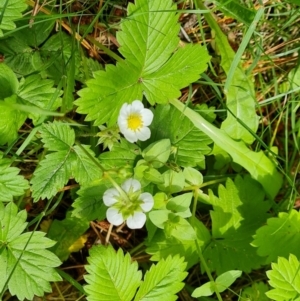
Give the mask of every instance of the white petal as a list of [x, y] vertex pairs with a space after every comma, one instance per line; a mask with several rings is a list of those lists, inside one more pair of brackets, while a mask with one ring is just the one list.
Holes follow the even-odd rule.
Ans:
[[142, 228], [146, 221], [146, 215], [144, 213], [140, 212], [135, 212], [134, 215], [129, 217], [126, 222], [128, 227], [132, 229], [138, 229]]
[[126, 128], [122, 128], [122, 130], [120, 126], [120, 129], [126, 139], [127, 140], [132, 143], [136, 142], [138, 140], [136, 132], [133, 131], [128, 129], [126, 125]]
[[153, 197], [150, 193], [146, 192], [140, 195], [139, 199], [143, 201], [143, 204], [140, 205], [144, 212], [147, 212], [151, 210], [154, 204], [154, 200]]
[[132, 187], [133, 191], [133, 192], [137, 191], [141, 189], [141, 185], [139, 181], [135, 179], [131, 178], [127, 180], [120, 186], [122, 187], [124, 191], [128, 193]]
[[139, 112], [144, 109], [144, 107], [143, 103], [139, 100], [134, 100], [132, 103], [132, 112]]
[[147, 127], [143, 127], [143, 128], [139, 130], [141, 131], [137, 131], [136, 134], [138, 140], [144, 141], [150, 138], [151, 134], [151, 132], [149, 128]]
[[120, 115], [126, 115], [127, 113], [128, 104], [126, 103], [124, 103], [121, 108], [119, 114]]
[[111, 188], [107, 190], [106, 190], [103, 196], [103, 201], [106, 206], [111, 206], [117, 202], [118, 200], [117, 201], [116, 197], [119, 197], [119, 193], [116, 188]]
[[119, 213], [118, 209], [114, 208], [108, 208], [108, 210], [106, 212], [106, 217], [109, 222], [114, 225], [117, 226], [121, 225], [124, 221], [123, 217], [121, 213]]
[[154, 116], [152, 111], [148, 109], [143, 109], [141, 112], [141, 113], [143, 120], [143, 125], [145, 126], [149, 126], [152, 122]]

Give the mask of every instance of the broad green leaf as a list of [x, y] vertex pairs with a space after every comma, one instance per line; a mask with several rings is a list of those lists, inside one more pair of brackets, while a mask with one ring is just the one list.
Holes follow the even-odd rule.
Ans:
[[183, 171], [185, 178], [185, 180], [188, 185], [200, 186], [203, 182], [203, 175], [197, 170], [191, 167], [186, 167]]
[[296, 256], [291, 253], [288, 258], [280, 257], [278, 259], [278, 263], [271, 263], [272, 270], [266, 272], [269, 279], [269, 284], [275, 288], [265, 293], [270, 299], [278, 301], [293, 300], [299, 299], [300, 295], [300, 273], [299, 275], [300, 266], [299, 262]]
[[171, 210], [174, 212], [183, 212], [187, 210], [189, 210], [193, 194], [192, 192], [190, 193], [185, 193], [174, 197], [169, 200], [166, 207], [167, 207], [167, 209]]
[[295, 255], [300, 259], [300, 251], [298, 243], [300, 238], [300, 214], [297, 210], [293, 210], [289, 213], [283, 212], [279, 213], [278, 217], [272, 217], [267, 220], [267, 224], [263, 226], [257, 230], [252, 243], [253, 246], [258, 247], [257, 252], [260, 256], [267, 256], [267, 262], [269, 263], [276, 260], [278, 256], [282, 256], [287, 258], [290, 253]]
[[232, 158], [235, 163], [237, 163], [246, 169], [251, 175], [255, 179], [260, 183], [261, 183], [269, 197], [273, 199], [281, 187], [282, 183], [282, 177], [276, 169], [275, 165], [262, 151], [258, 152], [253, 152], [242, 142], [235, 141], [227, 135], [224, 131], [217, 128], [203, 118], [198, 114], [177, 100], [174, 99], [170, 101], [180, 112], [189, 118], [194, 125], [196, 127], [202, 131], [213, 140], [215, 144], [227, 152]]
[[90, 157], [94, 157], [93, 153], [88, 146], [82, 145], [82, 148], [77, 145], [73, 146], [75, 138], [74, 130], [69, 127], [68, 125], [61, 122], [53, 122], [55, 123], [44, 124], [40, 130], [43, 142], [47, 148], [53, 152], [46, 155], [35, 171], [31, 181], [34, 201], [37, 201], [41, 198], [49, 198], [55, 195], [58, 190], [62, 189], [69, 179], [73, 177], [79, 184], [89, 184], [102, 177], [102, 172], [101, 170]]
[[11, 167], [12, 162], [11, 160], [6, 158], [2, 158], [2, 155], [0, 155], [0, 202], [3, 202], [12, 201], [14, 196], [20, 196], [24, 194], [24, 190], [28, 189], [29, 187], [27, 180], [25, 180], [23, 176], [19, 175], [20, 170], [16, 167]]
[[72, 216], [84, 219], [90, 221], [98, 219], [100, 221], [105, 219], [107, 208], [104, 204], [102, 200], [103, 195], [105, 191], [110, 187], [101, 181], [98, 183], [96, 182], [94, 186], [81, 186], [77, 193], [79, 197], [75, 199], [72, 205], [74, 209], [72, 212]]
[[84, 288], [87, 294], [87, 300], [90, 301], [108, 300], [115, 301], [131, 301], [135, 294], [141, 282], [141, 271], [138, 271], [138, 266], [136, 261], [132, 262], [129, 254], [124, 255], [122, 249], [118, 249], [117, 253], [111, 246], [98, 245], [100, 246], [94, 246], [90, 251], [90, 255], [87, 260], [89, 264], [85, 266], [88, 273], [88, 275], [83, 276], [88, 284]]
[[217, 289], [220, 293], [224, 291], [230, 287], [235, 281], [238, 278], [242, 275], [242, 271], [236, 270], [231, 270], [233, 271], [228, 271], [222, 274], [216, 278], [215, 283]]
[[71, 247], [89, 227], [89, 223], [86, 219], [80, 218], [72, 217], [68, 214], [64, 220], [53, 220], [48, 231], [47, 236], [57, 242], [50, 250], [59, 257], [61, 261], [65, 261], [69, 256], [71, 252]]
[[241, 2], [237, 0], [219, 0], [220, 5], [217, 7], [226, 15], [228, 15], [238, 20], [242, 23], [249, 25], [253, 20], [255, 16], [255, 12], [252, 10], [246, 7], [246, 5], [241, 4]]
[[0, 0], [0, 16], [1, 20], [0, 25], [0, 37], [3, 36], [3, 30], [11, 30], [15, 29], [16, 26], [14, 22], [16, 19], [20, 19], [22, 16], [21, 12], [22, 12], [27, 8], [27, 4], [22, 0]]
[[27, 224], [26, 221], [27, 216], [25, 210], [18, 213], [18, 209], [16, 205], [11, 202], [5, 207], [0, 203], [0, 266], [0, 291], [4, 288], [4, 284], [8, 279], [8, 288], [11, 294], [17, 296], [18, 300], [25, 300], [23, 299], [33, 300], [34, 295], [42, 297], [45, 293], [52, 291], [49, 281], [58, 281], [62, 279], [53, 268], [60, 265], [59, 259], [51, 252], [45, 249], [53, 246], [55, 242], [45, 237], [45, 233], [37, 231], [33, 232], [22, 233]]
[[184, 287], [184, 283], [182, 282], [187, 275], [185, 271], [186, 264], [183, 259], [178, 256], [174, 257], [169, 256], [165, 260], [163, 259], [156, 264], [151, 266], [149, 271], [146, 272], [144, 279], [133, 301], [160, 301], [162, 298], [166, 301], [170, 301], [177, 300], [178, 297], [174, 295]]
[[211, 271], [216, 271], [219, 275], [229, 270], [238, 269], [247, 272], [259, 267], [265, 263], [265, 259], [257, 255], [256, 250], [250, 244], [255, 231], [265, 223], [269, 215], [268, 212], [270, 205], [268, 202], [264, 202], [264, 193], [260, 185], [249, 177], [242, 178], [238, 176], [234, 183], [229, 178], [226, 182], [226, 186], [219, 185], [219, 199], [215, 198], [210, 198], [214, 209], [211, 213], [212, 223], [212, 238], [210, 243], [208, 243], [203, 252], [205, 258]]
[[[150, 127], [151, 131], [151, 136], [147, 143], [149, 143], [163, 139], [170, 139], [172, 147], [174, 148], [173, 152], [175, 152], [174, 159], [178, 165], [186, 167], [191, 166], [189, 167], [199, 166], [204, 169], [205, 165], [204, 156], [212, 150], [208, 145], [212, 143], [211, 139], [202, 132], [197, 129], [190, 120], [172, 106], [168, 105], [161, 105], [156, 107], [154, 114], [154, 119]], [[180, 127], [177, 125], [180, 124]]]
[[192, 297], [197, 298], [204, 296], [209, 296], [213, 295], [215, 291], [214, 288], [214, 284], [211, 280], [210, 282], [208, 282], [195, 289], [192, 294]]
[[86, 82], [87, 87], [78, 92], [80, 97], [75, 103], [78, 107], [77, 111], [82, 114], [87, 114], [86, 121], [94, 121], [95, 126], [107, 123], [109, 127], [116, 122], [121, 106], [125, 103], [130, 103], [137, 98], [141, 100], [144, 94], [150, 104], [161, 103], [167, 103], [169, 99], [181, 96], [180, 89], [197, 80], [200, 74], [206, 70], [209, 57], [205, 48], [199, 45], [187, 45], [182, 48], [178, 47], [179, 41], [178, 35], [179, 29], [178, 19], [179, 15], [176, 11], [176, 5], [173, 5], [171, 0], [162, 1], [158, 0], [136, 0], [135, 4], [130, 3], [127, 10], [128, 16], [121, 23], [121, 29], [117, 34], [117, 38], [120, 45], [119, 49], [125, 60], [118, 62], [116, 66], [107, 64], [105, 71], [99, 71], [94, 73], [95, 78]]
[[182, 171], [177, 172], [170, 169], [163, 173], [164, 183], [159, 185], [158, 186], [159, 189], [170, 194], [182, 191], [183, 187], [184, 187], [185, 179]]
[[153, 167], [158, 168], [162, 167], [167, 161], [170, 155], [171, 151], [171, 144], [169, 139], [163, 139], [149, 145], [146, 149], [143, 150], [142, 154], [144, 159], [152, 165]]
[[[147, 247], [146, 252], [151, 255], [151, 260], [155, 261], [159, 261], [163, 258], [166, 258], [170, 255], [178, 255], [185, 258], [185, 260], [187, 263], [187, 269], [191, 267], [199, 261], [195, 240], [179, 240], [174, 237], [166, 237], [163, 230], [158, 229], [155, 233], [151, 241], [145, 242]], [[210, 239], [210, 234], [208, 230], [203, 223], [196, 219], [193, 226], [197, 236], [197, 241], [200, 248], [207, 244]]]
[[3, 100], [8, 97], [13, 95], [17, 91], [19, 84], [16, 76], [12, 70], [5, 64], [1, 62], [0, 67], [0, 88], [1, 86], [0, 93], [0, 100]]

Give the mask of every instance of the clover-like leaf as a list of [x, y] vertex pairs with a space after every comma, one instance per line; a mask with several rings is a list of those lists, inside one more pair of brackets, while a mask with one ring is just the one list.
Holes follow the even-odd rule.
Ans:
[[80, 184], [91, 183], [95, 180], [101, 178], [102, 174], [101, 170], [90, 157], [94, 156], [93, 152], [86, 146], [73, 145], [75, 141], [75, 137], [74, 130], [69, 127], [69, 125], [59, 122], [53, 122], [55, 123], [44, 124], [40, 130], [43, 141], [46, 147], [53, 152], [46, 155], [37, 168], [31, 181], [34, 199], [36, 202], [40, 198], [49, 198], [55, 195], [59, 189], [61, 189], [68, 179], [74, 177]]
[[143, 94], [151, 104], [160, 103], [167, 103], [169, 99], [181, 96], [180, 89], [198, 79], [200, 74], [206, 70], [209, 57], [205, 48], [199, 45], [187, 45], [183, 47], [178, 47], [179, 41], [178, 35], [179, 29], [178, 19], [179, 15], [176, 11], [176, 7], [171, 0], [162, 1], [158, 0], [136, 0], [135, 4], [129, 3], [127, 11], [129, 16], [121, 22], [121, 31], [116, 35], [120, 46], [120, 51], [125, 59], [115, 65], [107, 65], [105, 71], [99, 71], [94, 73], [95, 78], [87, 81], [87, 87], [78, 92], [80, 97], [75, 103], [78, 107], [77, 112], [87, 115], [86, 120], [94, 121], [95, 125], [100, 125], [106, 122], [110, 126], [115, 123], [121, 106], [126, 102], [130, 103], [136, 99], [142, 100]]
[[45, 233], [37, 231], [33, 232], [22, 233], [27, 224], [26, 221], [27, 215], [25, 210], [18, 212], [17, 205], [10, 203], [5, 207], [0, 203], [0, 268], [0, 291], [4, 289], [6, 284], [11, 294], [17, 296], [18, 300], [25, 300], [23, 299], [33, 300], [34, 295], [42, 297], [45, 292], [51, 292], [51, 287], [48, 281], [58, 281], [62, 279], [53, 268], [60, 265], [60, 261], [53, 253], [46, 249], [54, 245], [55, 242], [45, 237]]

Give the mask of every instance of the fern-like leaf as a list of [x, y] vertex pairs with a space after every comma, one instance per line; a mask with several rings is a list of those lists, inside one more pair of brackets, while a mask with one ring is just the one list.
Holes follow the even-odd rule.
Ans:
[[93, 152], [85, 145], [82, 150], [78, 145], [73, 146], [75, 139], [75, 135], [74, 130], [64, 123], [58, 122], [48, 124], [44, 124], [40, 130], [43, 142], [46, 148], [54, 152], [46, 155], [45, 159], [42, 160], [37, 168], [31, 181], [34, 199], [36, 202], [40, 198], [49, 198], [55, 195], [67, 182], [69, 178], [75, 178], [75, 180], [81, 184], [90, 183], [102, 176], [102, 173], [99, 167], [91, 160], [90, 156], [94, 157]]
[[116, 66], [107, 65], [105, 71], [94, 72], [95, 78], [87, 82], [87, 87], [78, 92], [80, 98], [75, 102], [78, 107], [78, 113], [87, 114], [86, 120], [94, 120], [96, 126], [107, 122], [109, 126], [114, 124], [123, 103], [139, 99], [144, 95], [151, 104], [160, 103], [167, 103], [169, 99], [179, 97], [181, 88], [198, 79], [200, 74], [205, 71], [209, 57], [205, 48], [198, 45], [188, 45], [182, 48], [176, 49], [179, 42], [178, 34], [179, 28], [178, 20], [179, 14], [176, 13], [176, 6], [169, 0], [164, 1], [156, 0], [136, 0], [135, 5], [130, 3], [128, 7], [128, 17], [121, 23], [121, 31], [116, 35], [120, 45], [120, 52], [126, 57], [124, 61], [118, 62]]
[[60, 265], [59, 259], [52, 253], [46, 249], [54, 245], [55, 242], [45, 237], [45, 233], [39, 232], [33, 232], [22, 233], [27, 224], [26, 221], [27, 215], [25, 210], [18, 213], [18, 209], [15, 204], [10, 203], [5, 207], [0, 202], [0, 288], [0, 292], [6, 289], [5, 284], [7, 283], [10, 293], [17, 296], [18, 300], [25, 300], [23, 299], [33, 300], [34, 295], [43, 296], [45, 292], [51, 292], [51, 287], [48, 281], [58, 281], [62, 279], [53, 268]]
[[86, 266], [86, 269], [89, 274], [84, 277], [88, 284], [85, 288], [85, 290], [88, 296], [87, 301], [131, 301], [141, 281], [141, 273], [138, 269], [138, 266], [136, 262], [132, 262], [129, 254], [124, 255], [122, 250], [120, 249], [116, 253], [111, 246], [106, 247], [101, 245], [93, 248], [90, 251], [90, 256], [88, 259], [89, 265]]
[[181, 290], [184, 285], [183, 281], [187, 274], [184, 270], [186, 269], [186, 264], [183, 260], [183, 258], [178, 256], [174, 257], [169, 256], [165, 260], [163, 259], [156, 264], [158, 265], [152, 265], [149, 271], [145, 274], [145, 278], [143, 283], [142, 283], [134, 300], [137, 301], [158, 301], [162, 299], [162, 297], [164, 301], [170, 301], [177, 300], [177, 296], [175, 294]]
[[278, 301], [296, 300], [296, 297], [298, 301], [300, 297], [300, 276], [299, 272], [300, 268], [300, 264], [296, 256], [291, 253], [288, 260], [282, 257], [278, 257], [278, 263], [272, 263], [272, 270], [266, 272], [269, 279], [269, 284], [275, 288], [265, 293], [270, 299]]

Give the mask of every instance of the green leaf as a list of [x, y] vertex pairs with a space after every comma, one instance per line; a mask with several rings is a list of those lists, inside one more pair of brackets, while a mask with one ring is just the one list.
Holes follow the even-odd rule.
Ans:
[[141, 100], [144, 95], [151, 104], [160, 103], [167, 103], [169, 99], [181, 96], [180, 89], [197, 80], [200, 74], [206, 70], [209, 57], [205, 48], [199, 45], [187, 45], [183, 48], [178, 48], [179, 38], [178, 39], [179, 26], [178, 19], [179, 15], [176, 11], [176, 6], [169, 0], [165, 1], [155, 0], [151, 1], [145, 0], [137, 0], [134, 6], [131, 2], [128, 6], [128, 17], [121, 22], [121, 30], [117, 34], [117, 38], [120, 45], [119, 51], [124, 55], [125, 61], [118, 62], [116, 66], [107, 65], [105, 71], [99, 71], [94, 73], [95, 78], [87, 82], [87, 87], [78, 92], [80, 97], [75, 103], [78, 107], [77, 112], [87, 115], [86, 120], [93, 121], [96, 126], [107, 122], [109, 127], [116, 122], [121, 107], [125, 102], [130, 103], [137, 98]]
[[76, 181], [82, 185], [86, 183], [89, 184], [96, 180], [101, 178], [102, 174], [101, 170], [90, 157], [94, 157], [93, 152], [88, 147], [83, 145], [82, 148], [77, 145], [73, 146], [75, 138], [74, 130], [64, 123], [55, 121], [55, 122], [47, 124], [43, 124], [40, 130], [43, 142], [47, 148], [53, 152], [46, 155], [37, 168], [31, 181], [34, 201], [37, 201], [41, 198], [49, 198], [55, 195], [67, 182], [69, 178], [74, 177]]
[[215, 291], [214, 288], [214, 284], [211, 280], [210, 282], [208, 282], [195, 289], [192, 294], [192, 297], [197, 298], [204, 296], [209, 296], [213, 295]]
[[27, 6], [24, 1], [25, 0], [1, 0], [0, 3], [0, 16], [1, 20], [0, 25], [0, 37], [3, 36], [3, 30], [11, 30], [15, 29], [16, 25], [13, 21], [17, 19], [20, 19], [22, 16], [21, 12], [23, 12], [27, 7]]
[[[205, 134], [197, 129], [190, 120], [172, 106], [168, 105], [158, 105], [154, 112], [154, 119], [150, 127], [151, 131], [151, 136], [147, 143], [149, 143], [163, 139], [170, 139], [172, 147], [174, 148], [175, 156], [175, 160], [178, 165], [186, 167], [191, 166], [189, 167], [199, 166], [203, 168], [205, 167], [205, 159], [204, 155], [208, 154], [212, 150], [208, 145], [213, 141]], [[180, 124], [180, 127], [177, 125]]]
[[18, 300], [25, 300], [23, 299], [33, 300], [34, 295], [42, 297], [47, 292], [51, 292], [51, 287], [48, 281], [58, 281], [62, 279], [53, 268], [60, 265], [59, 259], [51, 252], [46, 249], [54, 245], [55, 242], [45, 237], [45, 233], [36, 231], [32, 232], [22, 233], [28, 223], [25, 222], [27, 217], [25, 209], [19, 213], [16, 204], [10, 203], [5, 207], [0, 203], [0, 267], [0, 291], [3, 290], [5, 282], [8, 280], [8, 288], [11, 294], [17, 296]]
[[86, 186], [81, 186], [77, 193], [79, 197], [75, 199], [72, 205], [74, 209], [72, 212], [72, 216], [90, 221], [97, 219], [101, 221], [105, 219], [107, 208], [104, 204], [102, 200], [103, 194], [107, 190], [109, 186], [108, 186], [102, 181], [98, 182], [95, 182], [95, 185], [91, 186], [90, 185]]
[[191, 167], [186, 167], [183, 172], [185, 177], [185, 181], [189, 184], [187, 185], [200, 186], [203, 182], [203, 177], [201, 173], [197, 170]]
[[259, 301], [269, 301], [268, 297], [264, 294], [269, 290], [269, 286], [262, 282], [255, 282], [250, 286], [246, 287], [242, 292], [241, 298], [248, 298], [248, 300]]
[[5, 64], [1, 62], [0, 67], [0, 88], [1, 86], [0, 95], [0, 100], [3, 100], [8, 97], [12, 95], [17, 91], [19, 84], [16, 76], [12, 70]]
[[[185, 261], [188, 263], [187, 270], [199, 261], [195, 240], [180, 240], [173, 237], [166, 237], [164, 231], [159, 229], [155, 232], [154, 236], [151, 240], [146, 242], [147, 247], [146, 252], [151, 255], [151, 260], [155, 261], [159, 261], [163, 258], [166, 258], [170, 255], [178, 255], [185, 258]], [[210, 239], [210, 234], [208, 230], [203, 223], [196, 219], [193, 226], [197, 236], [197, 241], [200, 248], [207, 244]]]
[[122, 250], [118, 249], [117, 253], [111, 246], [106, 247], [101, 245], [95, 246], [90, 250], [90, 255], [87, 260], [90, 265], [86, 265], [86, 270], [88, 275], [83, 276], [88, 284], [84, 287], [87, 294], [87, 300], [90, 301], [108, 300], [115, 301], [131, 301], [135, 294], [140, 284], [142, 275], [138, 268], [137, 262], [132, 262], [129, 254], [124, 255]]
[[298, 242], [300, 238], [300, 214], [297, 210], [293, 210], [289, 213], [283, 212], [279, 213], [278, 217], [273, 217], [267, 220], [267, 224], [258, 229], [252, 243], [253, 246], [258, 247], [257, 252], [260, 256], [267, 256], [267, 262], [269, 263], [276, 260], [278, 256], [282, 256], [287, 258], [290, 253], [295, 255], [300, 259], [300, 251]]
[[171, 100], [170, 102], [183, 114], [189, 118], [194, 125], [196, 127], [202, 131], [212, 139], [214, 143], [227, 152], [232, 158], [235, 163], [237, 163], [246, 169], [251, 175], [255, 179], [260, 183], [261, 183], [269, 197], [273, 199], [281, 187], [282, 183], [282, 177], [276, 169], [275, 165], [262, 151], [258, 152], [253, 152], [242, 142], [238, 142], [232, 139], [223, 131], [217, 128], [203, 118], [198, 114], [177, 100]]
[[159, 189], [170, 194], [182, 191], [183, 187], [184, 187], [185, 179], [182, 171], [178, 172], [171, 170], [167, 170], [167, 171], [163, 173], [164, 181], [164, 183], [159, 185], [158, 186]]
[[218, 1], [221, 5], [217, 7], [226, 15], [230, 16], [235, 19], [239, 20], [239, 22], [249, 25], [253, 20], [255, 16], [255, 12], [253, 10], [249, 9], [238, 1], [236, 0], [220, 0]]
[[76, 241], [76, 240], [80, 238], [89, 227], [89, 222], [85, 219], [68, 216], [63, 220], [53, 220], [48, 231], [47, 236], [52, 239], [58, 242], [50, 250], [59, 257], [61, 261], [65, 261], [69, 256], [71, 252], [70, 248]]
[[3, 202], [12, 201], [14, 196], [20, 196], [24, 194], [24, 190], [28, 189], [29, 187], [27, 180], [25, 180], [23, 176], [19, 175], [20, 170], [16, 167], [11, 167], [12, 162], [11, 160], [6, 158], [2, 158], [2, 155], [0, 155], [0, 202]]
[[142, 300], [157, 301], [161, 300], [162, 298], [166, 301], [170, 301], [177, 300], [177, 296], [174, 295], [184, 287], [184, 283], [182, 282], [187, 275], [185, 271], [186, 263], [183, 261], [184, 259], [178, 256], [174, 257], [168, 256], [165, 261], [163, 258], [157, 265], [152, 265], [149, 271], [146, 272], [144, 279], [134, 299], [134, 301]]
[[266, 272], [269, 279], [269, 284], [275, 288], [265, 293], [270, 299], [278, 301], [293, 300], [300, 297], [300, 273], [299, 275], [300, 266], [299, 262], [296, 256], [292, 254], [290, 254], [288, 259], [281, 257], [278, 258], [278, 263], [272, 263], [272, 270]]
[[217, 289], [220, 293], [224, 291], [230, 287], [235, 281], [238, 278], [242, 275], [242, 271], [236, 270], [231, 270], [233, 271], [228, 271], [222, 274], [216, 278], [215, 283]]
[[163, 164], [166, 163], [170, 155], [171, 151], [171, 144], [169, 139], [162, 139], [162, 140], [155, 142], [151, 144], [145, 149], [143, 150], [142, 155], [145, 160], [146, 161], [150, 163], [155, 168], [159, 168], [165, 165]]
[[191, 199], [192, 199], [193, 194], [192, 192], [190, 193], [185, 193], [172, 198], [168, 201], [166, 208], [175, 212], [183, 212], [190, 209], [189, 208], [191, 203]]
[[216, 271], [219, 275], [229, 270], [238, 269], [249, 273], [253, 269], [258, 268], [265, 263], [265, 259], [257, 255], [256, 250], [250, 244], [255, 231], [265, 223], [269, 215], [268, 211], [270, 207], [270, 202], [264, 202], [264, 193], [260, 185], [248, 176], [244, 178], [237, 176], [234, 183], [229, 178], [226, 182], [226, 186], [219, 185], [219, 199], [215, 198], [211, 198], [206, 201], [212, 201], [214, 211], [211, 211], [212, 225], [212, 238], [210, 243], [206, 247], [203, 252], [206, 261], [211, 271]]

